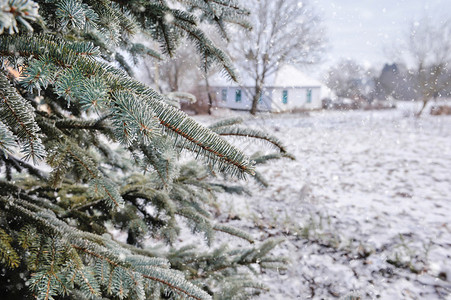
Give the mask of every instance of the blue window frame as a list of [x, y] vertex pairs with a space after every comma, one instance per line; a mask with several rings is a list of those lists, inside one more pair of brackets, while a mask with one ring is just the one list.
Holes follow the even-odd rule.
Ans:
[[283, 90], [282, 93], [282, 102], [283, 104], [287, 104], [288, 102], [288, 90]]
[[307, 103], [311, 103], [312, 101], [312, 91], [311, 89], [307, 89], [306, 94], [306, 101]]
[[237, 89], [235, 92], [235, 102], [241, 102], [242, 98], [242, 94], [241, 89]]
[[223, 101], [227, 101], [227, 89], [222, 89], [221, 94], [221, 100]]

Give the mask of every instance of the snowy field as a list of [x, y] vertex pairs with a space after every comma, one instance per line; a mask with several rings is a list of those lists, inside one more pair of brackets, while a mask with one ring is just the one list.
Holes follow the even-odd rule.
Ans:
[[[289, 257], [291, 262], [287, 270], [263, 274], [263, 282], [272, 289], [268, 293], [261, 295], [260, 299], [324, 299], [357, 296], [366, 299], [451, 299], [451, 117], [431, 117], [427, 113], [420, 119], [411, 118], [411, 106], [398, 105], [398, 109], [389, 111], [315, 112], [308, 115], [285, 114], [248, 119], [244, 125], [268, 131], [281, 139], [297, 160], [279, 160], [258, 168], [272, 185], [264, 190], [251, 179], [246, 183], [253, 196], [221, 196], [222, 219], [236, 219], [230, 222], [262, 238], [284, 236], [287, 240], [277, 248], [277, 253]], [[261, 143], [241, 143], [250, 154], [263, 148]], [[211, 123], [211, 116], [197, 118], [201, 123]]]

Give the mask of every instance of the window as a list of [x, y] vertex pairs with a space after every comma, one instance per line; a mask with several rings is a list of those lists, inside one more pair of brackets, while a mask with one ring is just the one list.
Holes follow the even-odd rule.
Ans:
[[221, 94], [221, 100], [223, 101], [227, 101], [227, 89], [222, 89]]
[[288, 90], [283, 90], [282, 93], [282, 103], [287, 104], [288, 102]]
[[241, 102], [241, 96], [242, 92], [241, 94], [241, 89], [237, 89], [235, 92], [235, 101], [237, 102]]
[[263, 99], [263, 91], [261, 91], [258, 99], [258, 103], [262, 103]]
[[306, 101], [307, 103], [311, 103], [312, 101], [312, 91], [311, 89], [307, 89], [306, 94]]

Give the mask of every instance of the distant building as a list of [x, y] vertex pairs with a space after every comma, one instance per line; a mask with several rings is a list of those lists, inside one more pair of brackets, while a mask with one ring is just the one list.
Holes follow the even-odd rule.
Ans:
[[[258, 104], [258, 110], [262, 111], [279, 112], [297, 110], [305, 110], [322, 109], [321, 95], [322, 83], [314, 79], [310, 78], [293, 66], [283, 66], [267, 80], [263, 88], [263, 92]], [[218, 74], [209, 78], [210, 93], [215, 96], [216, 106], [239, 110], [250, 110], [252, 105], [252, 96], [255, 83], [249, 78], [244, 79], [240, 84], [229, 81]]]

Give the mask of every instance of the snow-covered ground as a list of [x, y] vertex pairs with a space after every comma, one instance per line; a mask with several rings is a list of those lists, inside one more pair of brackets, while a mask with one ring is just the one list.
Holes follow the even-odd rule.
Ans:
[[[451, 117], [432, 117], [426, 114], [420, 119], [411, 117], [411, 106], [402, 104], [397, 110], [336, 112], [332, 111], [316, 112], [307, 115], [286, 114], [249, 118], [244, 126], [259, 128], [278, 136], [297, 160], [279, 160], [257, 168], [272, 183], [269, 188], [262, 188], [251, 179], [246, 183], [253, 192], [252, 196], [221, 195], [224, 216], [238, 216], [232, 224], [251, 232], [263, 239], [274, 236], [284, 236], [287, 240], [277, 248], [277, 254], [288, 256], [291, 262], [287, 270], [263, 274], [262, 281], [272, 289], [269, 293], [261, 295], [260, 299], [326, 299], [353, 295], [368, 299], [451, 299]], [[263, 149], [262, 144], [245, 142], [244, 147], [250, 153]], [[199, 122], [210, 123], [212, 117], [199, 117]]]

